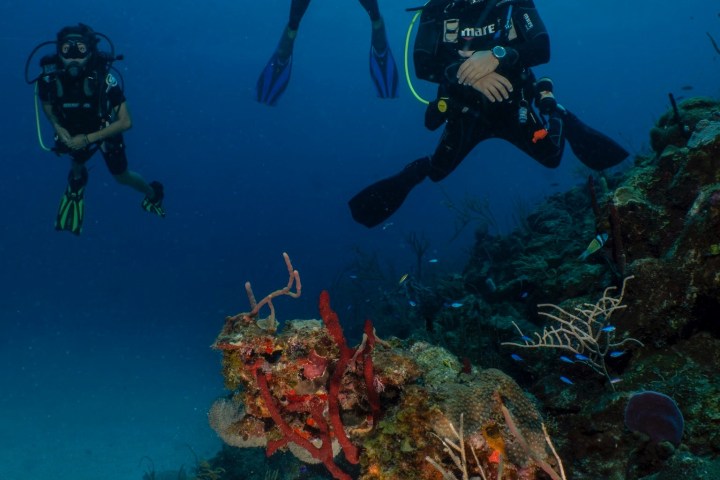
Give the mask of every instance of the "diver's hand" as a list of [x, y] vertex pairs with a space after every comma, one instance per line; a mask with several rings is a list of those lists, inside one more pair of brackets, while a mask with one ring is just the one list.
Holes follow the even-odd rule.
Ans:
[[71, 139], [71, 136], [68, 131], [64, 128], [60, 126], [56, 126], [56, 135], [59, 141], [60, 141], [67, 146]]
[[457, 72], [458, 83], [465, 85], [470, 85], [489, 74], [495, 71], [500, 62], [492, 55], [490, 51], [474, 51], [458, 50], [460, 56], [467, 59], [461, 65]]
[[69, 139], [66, 143], [67, 147], [73, 150], [79, 150], [85, 148], [89, 144], [87, 140], [87, 135], [75, 135]]
[[499, 102], [508, 99], [510, 94], [513, 90], [512, 83], [505, 77], [495, 72], [494, 71], [471, 84], [472, 87], [480, 92], [491, 102]]

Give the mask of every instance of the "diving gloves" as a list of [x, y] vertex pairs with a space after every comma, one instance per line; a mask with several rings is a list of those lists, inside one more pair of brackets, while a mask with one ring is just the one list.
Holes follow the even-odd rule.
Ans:
[[84, 216], [84, 189], [88, 180], [87, 168], [83, 167], [79, 178], [75, 178], [73, 171], [70, 172], [68, 179], [68, 185], [60, 203], [55, 223], [55, 230], [66, 230], [76, 235], [80, 235]]
[[149, 197], [144, 198], [141, 206], [144, 210], [164, 218], [166, 214], [162, 206], [162, 202], [164, 198], [164, 190], [163, 186], [160, 182], [154, 181], [150, 183], [150, 185], [154, 192], [152, 199]]

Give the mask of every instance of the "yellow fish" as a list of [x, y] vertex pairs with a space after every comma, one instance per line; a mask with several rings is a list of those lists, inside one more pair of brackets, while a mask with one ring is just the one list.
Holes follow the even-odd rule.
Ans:
[[578, 258], [579, 260], [583, 261], [590, 255], [594, 253], [604, 246], [608, 238], [607, 233], [603, 232], [597, 235], [590, 243], [586, 249]]
[[707, 257], [720, 255], [720, 244], [714, 244], [709, 247], [709, 248], [706, 254], [704, 255]]
[[402, 285], [403, 282], [407, 279], [409, 274], [405, 273], [407, 274], [403, 274], [398, 283], [398, 285]]

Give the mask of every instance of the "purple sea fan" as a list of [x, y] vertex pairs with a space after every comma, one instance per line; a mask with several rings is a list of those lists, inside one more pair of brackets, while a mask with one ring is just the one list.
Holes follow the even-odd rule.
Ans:
[[630, 430], [640, 432], [648, 435], [653, 443], [668, 441], [676, 446], [680, 445], [684, 427], [684, 421], [683, 416], [676, 403], [672, 398], [662, 393], [651, 391], [645, 391], [634, 394], [630, 399], [625, 410], [625, 424]]

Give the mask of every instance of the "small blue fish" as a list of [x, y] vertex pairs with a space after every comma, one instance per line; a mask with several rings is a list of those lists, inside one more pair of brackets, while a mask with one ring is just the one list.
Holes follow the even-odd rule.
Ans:
[[610, 357], [615, 358], [619, 357], [625, 354], [627, 352], [621, 351], [614, 351], [609, 353]]
[[414, 307], [418, 304], [415, 301], [411, 300], [409, 300], [408, 303], [411, 307]]
[[606, 332], [612, 332], [616, 330], [616, 327], [610, 325], [601, 329], [601, 331]]
[[511, 354], [511, 358], [517, 362], [524, 362], [524, 359], [518, 355], [516, 354]]
[[561, 356], [560, 359], [561, 361], [572, 364], [575, 363], [573, 360], [566, 356]]
[[574, 384], [574, 382], [568, 378], [564, 376], [561, 376], [559, 377], [561, 381], [567, 384], [572, 385]]
[[611, 384], [615, 384], [623, 381], [622, 380], [621, 378], [612, 378], [610, 381]]
[[521, 338], [521, 340], [528, 342], [532, 342], [532, 338], [529, 337], [525, 335], [524, 334]]
[[449, 306], [453, 308], [460, 308], [464, 306], [464, 304], [460, 302], [454, 302], [449, 305]]
[[350, 277], [349, 278], [354, 280], [355, 279], [359, 278], [358, 277], [357, 275], [352, 274], [348, 276]]
[[437, 258], [433, 258], [429, 260], [428, 259], [428, 263], [438, 263], [438, 259]]
[[520, 295], [520, 299], [526, 299], [528, 297], [529, 293], [527, 291], [523, 291]]
[[586, 249], [578, 258], [579, 260], [583, 261], [590, 255], [594, 253], [603, 247], [608, 238], [608, 233], [602, 232], [597, 235], [590, 243]]
[[575, 358], [578, 360], [583, 361], [589, 361], [589, 357], [586, 356], [581, 354], [575, 354]]

